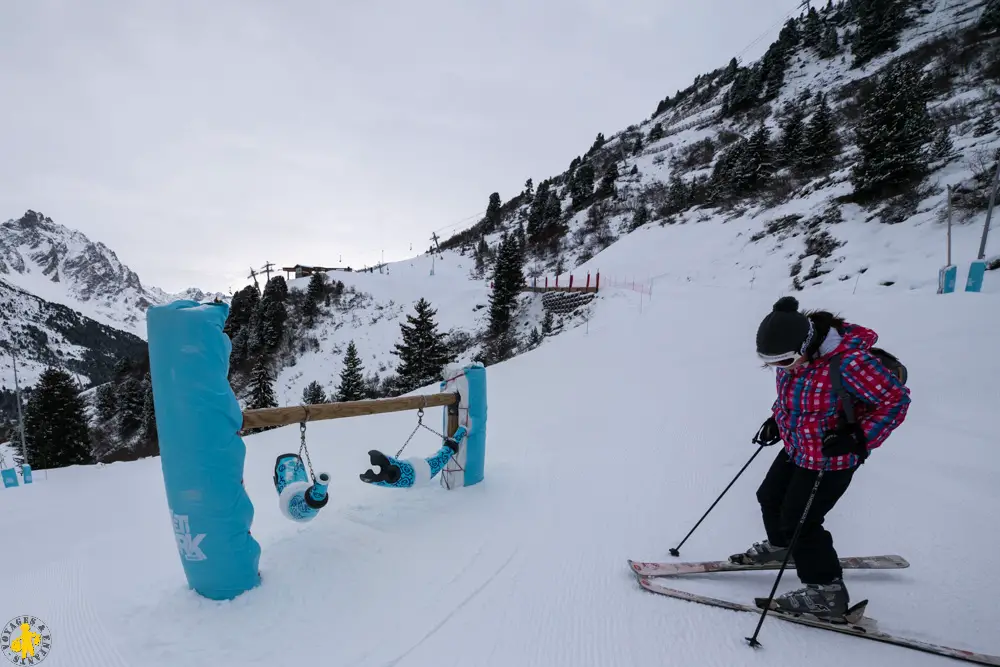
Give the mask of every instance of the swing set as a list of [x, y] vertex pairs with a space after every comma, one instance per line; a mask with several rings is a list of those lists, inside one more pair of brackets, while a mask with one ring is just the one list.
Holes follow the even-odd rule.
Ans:
[[[455, 473], [465, 471], [456, 457], [468, 428], [459, 424], [460, 392], [398, 398], [355, 401], [252, 410], [244, 411], [241, 433], [255, 428], [299, 424], [300, 444], [298, 452], [279, 455], [275, 462], [273, 481], [279, 497], [279, 508], [284, 516], [294, 521], [303, 522], [312, 520], [327, 503], [330, 475], [322, 471], [318, 476], [314, 470], [306, 439], [306, 422], [417, 409], [417, 424], [394, 456], [387, 456], [379, 450], [368, 450], [369, 460], [373, 467], [358, 476], [363, 482], [386, 487], [407, 488], [428, 481], [450, 464], [449, 472]], [[442, 440], [442, 447], [430, 458], [401, 460], [401, 455], [421, 427]], [[447, 436], [423, 423], [425, 407], [447, 407]], [[443, 477], [443, 484], [449, 489], [448, 482]]]
[[[296, 522], [311, 521], [329, 502], [331, 475], [314, 471], [306, 439], [307, 422], [411, 410], [417, 410], [417, 426], [393, 457], [373, 448], [367, 452], [372, 467], [358, 476], [362, 483], [402, 490], [426, 483], [437, 476], [442, 487], [452, 491], [480, 483], [484, 479], [486, 424], [486, 368], [473, 362], [440, 383], [439, 393], [390, 398], [242, 411], [228, 380], [231, 341], [222, 331], [229, 312], [229, 304], [181, 300], [147, 309], [147, 335], [153, 396], [165, 491], [178, 551], [190, 589], [211, 600], [230, 600], [261, 584], [259, 565], [261, 546], [250, 532], [255, 510], [243, 485], [246, 446], [242, 437], [248, 429], [299, 424], [299, 453], [288, 452], [276, 458], [273, 479], [282, 514]], [[428, 457], [400, 458], [417, 431], [423, 428], [441, 438], [439, 451]], [[441, 430], [424, 424], [425, 409], [444, 407]]]

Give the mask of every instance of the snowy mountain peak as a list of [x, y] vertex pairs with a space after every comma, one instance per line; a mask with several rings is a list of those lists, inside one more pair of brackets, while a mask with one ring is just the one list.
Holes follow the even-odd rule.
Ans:
[[29, 210], [19, 219], [7, 221], [0, 226], [0, 273], [7, 282], [49, 301], [77, 308], [82, 304], [89, 304], [85, 314], [113, 325], [121, 325], [134, 332], [138, 314], [157, 300], [145, 290], [137, 274], [121, 262], [113, 251], [102, 243], [92, 241], [79, 231], [72, 230], [35, 211]]
[[149, 306], [168, 302], [180, 298], [203, 301], [226, 296], [218, 293], [207, 293], [197, 288], [190, 288], [179, 294], [170, 294], [157, 287], [143, 285], [137, 273], [120, 261], [116, 253], [103, 243], [93, 241], [82, 233], [57, 223], [39, 212], [29, 210], [20, 218], [0, 224], [0, 279], [15, 287], [48, 301], [69, 307], [101, 323], [144, 337], [144, 313]]
[[[0, 347], [11, 346], [19, 355], [23, 364], [22, 372], [28, 383], [49, 364], [66, 365], [83, 377], [96, 380], [105, 376], [117, 354], [133, 349], [135, 341], [129, 334], [145, 339], [145, 312], [148, 307], [180, 299], [208, 301], [217, 297], [227, 300], [228, 296], [192, 288], [175, 295], [153, 286], [144, 286], [136, 272], [122, 262], [113, 250], [103, 243], [93, 241], [80, 231], [71, 229], [34, 210], [28, 210], [23, 216], [0, 224], [0, 311], [4, 316], [4, 326], [0, 328]], [[12, 385], [12, 368], [0, 363], [0, 386]]]

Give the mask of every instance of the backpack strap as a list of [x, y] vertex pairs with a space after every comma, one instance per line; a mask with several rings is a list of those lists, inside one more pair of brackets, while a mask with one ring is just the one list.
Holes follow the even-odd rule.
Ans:
[[856, 419], [853, 399], [843, 386], [840, 366], [842, 358], [842, 353], [837, 353], [830, 358], [829, 374], [832, 386], [841, 399], [842, 409], [849, 424], [856, 424]]

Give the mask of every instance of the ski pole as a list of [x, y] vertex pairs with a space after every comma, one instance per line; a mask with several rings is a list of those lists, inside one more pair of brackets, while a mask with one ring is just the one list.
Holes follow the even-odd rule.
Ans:
[[[705, 513], [677, 546], [669, 550], [670, 554], [675, 557], [679, 556], [679, 549], [687, 540], [722, 498], [760, 452], [765, 445], [761, 444], [750, 458], [716, 500], [712, 504]], [[758, 442], [755, 438], [754, 442]]]
[[763, 608], [755, 630], [752, 637], [746, 638], [750, 646], [756, 648], [761, 646], [757, 639], [765, 617], [773, 600], [777, 588], [788, 562], [811, 507], [824, 473], [822, 468], [818, 474], [811, 491], [803, 512], [801, 516], [771, 590], [767, 602]]

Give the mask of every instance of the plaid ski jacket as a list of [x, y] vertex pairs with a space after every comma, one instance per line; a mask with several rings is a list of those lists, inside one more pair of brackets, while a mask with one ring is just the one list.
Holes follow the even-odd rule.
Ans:
[[832, 387], [829, 375], [830, 357], [841, 352], [842, 385], [855, 399], [856, 419], [866, 435], [869, 451], [879, 447], [904, 420], [911, 400], [909, 390], [868, 351], [879, 339], [874, 331], [855, 324], [846, 324], [840, 344], [834, 350], [799, 368], [789, 371], [778, 369], [776, 375], [777, 398], [772, 408], [786, 452], [797, 466], [814, 470], [841, 470], [858, 466], [858, 457], [852, 454], [825, 459], [821, 449], [823, 434], [837, 427], [840, 398]]

